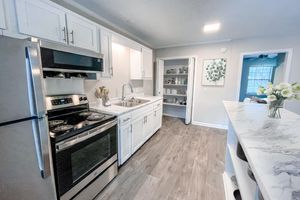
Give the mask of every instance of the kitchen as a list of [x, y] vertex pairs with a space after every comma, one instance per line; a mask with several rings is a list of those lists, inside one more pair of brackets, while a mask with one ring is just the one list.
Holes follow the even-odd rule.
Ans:
[[[167, 19], [177, 30], [165, 28], [156, 23], [148, 9], [162, 7], [172, 12], [168, 5], [156, 2], [146, 4], [135, 2], [140, 10], [136, 13], [130, 11], [135, 7], [119, 1], [92, 1], [83, 2], [62, 0], [0, 0], [0, 58], [1, 62], [0, 87], [1, 94], [0, 139], [1, 164], [0, 169], [0, 199], [59, 199], [63, 200], [76, 199], [284, 199], [299, 199], [298, 156], [300, 138], [295, 134], [299, 129], [300, 106], [299, 101], [299, 52], [300, 42], [297, 36], [300, 30], [288, 25], [295, 18], [286, 14], [280, 23], [283, 28], [273, 27], [263, 36], [257, 33], [239, 32], [239, 36], [232, 33], [226, 35], [226, 23], [205, 24], [198, 33], [179, 33], [183, 25], [177, 27], [168, 15], [163, 12], [156, 13], [158, 18]], [[276, 60], [277, 66], [249, 66], [248, 76], [242, 76], [243, 63], [251, 59]], [[261, 93], [247, 93], [247, 98], [239, 101], [241, 85], [245, 80], [255, 92], [258, 88]], [[219, 10], [227, 6], [207, 3], [203, 7], [215, 7], [215, 18], [230, 12]], [[282, 104], [270, 99], [277, 91], [282, 92]], [[300, 15], [293, 9], [300, 5], [294, 1], [287, 9], [296, 16]], [[281, 3], [270, 8], [266, 4], [259, 9], [268, 8], [275, 12], [281, 8]], [[194, 23], [190, 16], [181, 12], [174, 16], [177, 20], [182, 16]], [[193, 9], [193, 3], [200, 7], [201, 0], [186, 4], [184, 8]], [[150, 22], [154, 22], [157, 31], [149, 30]], [[182, 3], [176, 1], [176, 8], [180, 10]], [[117, 8], [118, 3], [124, 7], [121, 13]], [[257, 4], [251, 2], [252, 9], [257, 9]], [[263, 27], [264, 22], [260, 22], [255, 28]], [[287, 34], [280, 29], [290, 30], [291, 34]], [[147, 32], [141, 33], [137, 26]], [[218, 35], [219, 31], [227, 36]], [[143, 16], [138, 20], [138, 13]], [[242, 9], [241, 3], [237, 7]]]

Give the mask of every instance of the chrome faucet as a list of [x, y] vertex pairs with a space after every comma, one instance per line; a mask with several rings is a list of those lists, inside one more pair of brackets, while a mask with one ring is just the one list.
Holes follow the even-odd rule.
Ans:
[[128, 86], [130, 87], [131, 91], [132, 94], [133, 92], [133, 88], [132, 84], [128, 83], [127, 84], [123, 84], [122, 89], [122, 101], [124, 101], [126, 97], [125, 91], [125, 87]]

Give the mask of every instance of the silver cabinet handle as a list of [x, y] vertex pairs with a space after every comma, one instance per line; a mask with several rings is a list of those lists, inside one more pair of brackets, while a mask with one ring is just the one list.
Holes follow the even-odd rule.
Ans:
[[63, 31], [63, 39], [66, 43], [67, 39], [66, 33], [67, 35], [66, 27], [64, 27], [62, 31]]
[[126, 122], [130, 120], [130, 118], [126, 118], [128, 119], [123, 120], [123, 122]]
[[112, 77], [113, 75], [113, 67], [110, 67], [110, 73]]
[[71, 41], [70, 41], [73, 45], [74, 43], [74, 33], [73, 29], [70, 33], [70, 34], [72, 37], [71, 36]]

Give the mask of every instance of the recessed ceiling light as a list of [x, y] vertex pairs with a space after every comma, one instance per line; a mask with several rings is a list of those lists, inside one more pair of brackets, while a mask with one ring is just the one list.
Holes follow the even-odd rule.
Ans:
[[204, 32], [207, 33], [215, 32], [219, 30], [220, 28], [220, 23], [215, 23], [213, 24], [206, 24], [203, 29]]

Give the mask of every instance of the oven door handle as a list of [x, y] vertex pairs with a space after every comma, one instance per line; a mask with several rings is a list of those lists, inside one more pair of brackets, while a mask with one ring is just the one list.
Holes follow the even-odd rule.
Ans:
[[56, 144], [56, 152], [59, 152], [66, 149], [71, 147], [90, 138], [100, 134], [114, 126], [117, 125], [117, 121], [115, 118], [115, 120], [108, 122], [100, 126], [83, 133], [80, 134], [68, 140], [63, 141]]

